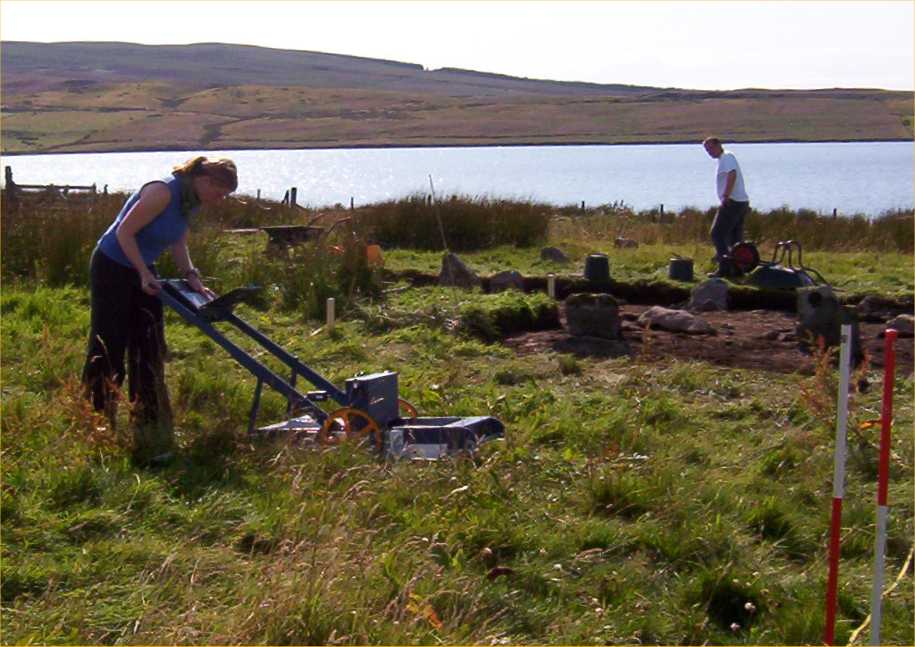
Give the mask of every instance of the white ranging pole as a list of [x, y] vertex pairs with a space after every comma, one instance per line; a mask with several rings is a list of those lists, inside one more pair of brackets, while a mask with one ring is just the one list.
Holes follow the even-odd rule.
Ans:
[[872, 593], [871, 631], [870, 645], [879, 645], [882, 614], [882, 594], [884, 579], [886, 537], [888, 513], [888, 479], [895, 365], [895, 353], [894, 344], [898, 332], [891, 328], [885, 331], [884, 352], [884, 370], [883, 393], [881, 416], [881, 432], [878, 477], [877, 510], [877, 525], [875, 542], [873, 588]]
[[844, 494], [847, 437], [848, 393], [850, 378], [850, 355], [851, 325], [844, 323], [841, 327], [841, 342], [839, 366], [840, 372], [837, 425], [835, 451], [833, 492], [829, 549], [829, 565], [826, 600], [826, 614], [824, 634], [825, 645], [833, 645], [836, 611], [842, 505]]

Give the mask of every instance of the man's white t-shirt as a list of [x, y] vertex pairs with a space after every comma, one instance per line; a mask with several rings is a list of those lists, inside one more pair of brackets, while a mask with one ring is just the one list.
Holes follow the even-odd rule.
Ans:
[[717, 161], [717, 174], [716, 178], [717, 186], [717, 191], [719, 199], [723, 199], [727, 181], [727, 177], [730, 171], [736, 171], [736, 175], [735, 182], [730, 195], [730, 199], [741, 202], [748, 202], [749, 198], [745, 188], [742, 172], [736, 158], [733, 153], [725, 150], [719, 157]]

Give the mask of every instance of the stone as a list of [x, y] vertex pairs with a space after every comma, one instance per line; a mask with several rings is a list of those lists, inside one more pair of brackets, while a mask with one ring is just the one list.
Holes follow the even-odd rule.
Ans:
[[478, 275], [468, 268], [464, 262], [455, 254], [450, 252], [443, 256], [442, 267], [438, 279], [439, 285], [469, 288], [481, 285], [481, 281]]
[[638, 320], [641, 325], [648, 328], [658, 328], [674, 332], [682, 332], [690, 334], [716, 334], [714, 328], [705, 320], [685, 310], [676, 310], [665, 308], [661, 306], [654, 306], [642, 313]]
[[883, 322], [893, 318], [893, 316], [899, 313], [899, 306], [895, 301], [876, 295], [867, 295], [856, 305], [856, 310], [859, 320], [870, 322]]
[[612, 358], [626, 356], [632, 356], [632, 351], [627, 341], [623, 339], [607, 339], [603, 337], [587, 336], [568, 336], [555, 342], [554, 349], [559, 352], [572, 354], [579, 357], [595, 357]]
[[589, 336], [607, 339], [621, 339], [621, 324], [618, 303], [611, 295], [605, 294], [575, 293], [565, 299], [565, 309], [567, 326], [571, 335], [576, 336]]
[[541, 250], [540, 257], [543, 260], [564, 264], [571, 262], [569, 258], [561, 249], [554, 247], [546, 247]]
[[727, 282], [720, 278], [712, 278], [698, 285], [692, 289], [689, 303], [687, 305], [687, 310], [703, 312], [707, 311], [728, 310], [728, 286]]
[[809, 352], [816, 348], [817, 340], [822, 337], [825, 347], [838, 347], [841, 342], [841, 325], [846, 324], [851, 325], [852, 335], [850, 346], [853, 367], [857, 367], [864, 358], [860, 336], [860, 331], [855, 308], [846, 307], [841, 305], [830, 286], [822, 285], [801, 288], [797, 289], [797, 306], [798, 322], [795, 332], [802, 351]]
[[913, 315], [905, 314], [900, 314], [888, 322], [887, 323], [887, 328], [892, 328], [897, 331], [899, 337], [911, 337], [915, 336], [915, 318]]
[[489, 283], [491, 292], [500, 292], [509, 289], [515, 289], [524, 292], [524, 278], [517, 270], [506, 270], [498, 273], [492, 276]]

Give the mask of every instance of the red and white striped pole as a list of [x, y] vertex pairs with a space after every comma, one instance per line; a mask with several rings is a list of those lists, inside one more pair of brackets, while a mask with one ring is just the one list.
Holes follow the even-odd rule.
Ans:
[[834, 630], [836, 611], [842, 504], [844, 492], [847, 435], [848, 393], [850, 378], [850, 355], [851, 325], [844, 323], [841, 327], [841, 341], [839, 367], [840, 371], [837, 425], [834, 465], [834, 474], [831, 525], [828, 560], [829, 564], [826, 600], [826, 615], [824, 641], [826, 645], [834, 645]]
[[871, 629], [870, 645], [879, 645], [882, 613], [882, 594], [884, 579], [886, 537], [888, 514], [888, 480], [892, 417], [895, 362], [895, 350], [894, 345], [898, 331], [888, 328], [885, 332], [884, 353], [884, 372], [880, 446], [878, 477], [877, 510], [877, 525], [875, 543], [874, 572], [872, 598]]

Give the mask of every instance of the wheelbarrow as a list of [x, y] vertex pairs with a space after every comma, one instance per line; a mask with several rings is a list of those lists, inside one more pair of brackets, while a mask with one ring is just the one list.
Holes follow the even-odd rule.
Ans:
[[[753, 241], [740, 241], [731, 247], [724, 259], [725, 274], [734, 277], [747, 276], [748, 282], [765, 289], [792, 290], [803, 287], [830, 284], [816, 269], [803, 265], [802, 248], [800, 241], [789, 240], [776, 242], [771, 261], [760, 261], [759, 251]], [[794, 265], [794, 251], [797, 251], [797, 266]]]

